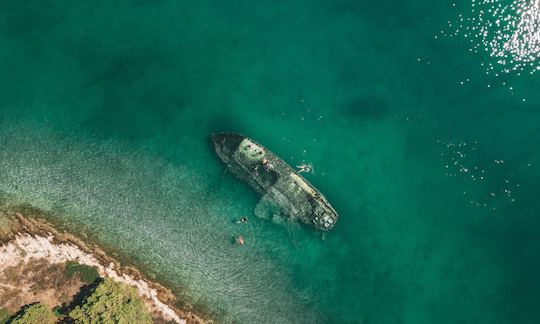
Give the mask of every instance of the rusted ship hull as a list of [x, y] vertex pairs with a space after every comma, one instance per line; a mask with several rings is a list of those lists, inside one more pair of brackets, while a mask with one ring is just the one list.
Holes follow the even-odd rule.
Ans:
[[308, 225], [312, 226], [318, 230], [327, 231], [335, 225], [338, 218], [338, 214], [322, 194], [298, 173], [277, 156], [258, 143], [244, 136], [232, 133], [221, 133], [211, 135], [217, 154], [225, 163], [230, 171], [239, 178], [245, 181], [263, 196], [265, 200], [270, 202], [279, 209], [283, 217], [295, 220], [299, 220]]

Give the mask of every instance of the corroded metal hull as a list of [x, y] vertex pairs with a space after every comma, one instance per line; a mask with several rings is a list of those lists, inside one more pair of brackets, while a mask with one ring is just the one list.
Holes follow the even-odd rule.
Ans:
[[246, 182], [262, 195], [264, 199], [279, 208], [282, 216], [286, 218], [297, 219], [322, 231], [327, 231], [335, 225], [338, 215], [323, 195], [293, 169], [277, 156], [256, 142], [244, 136], [231, 133], [212, 134], [212, 139], [217, 154], [226, 164], [229, 170], [238, 177]]

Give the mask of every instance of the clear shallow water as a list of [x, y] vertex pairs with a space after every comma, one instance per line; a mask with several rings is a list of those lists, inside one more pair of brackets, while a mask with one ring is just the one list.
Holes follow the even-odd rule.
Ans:
[[[537, 277], [539, 215], [539, 99], [537, 74], [521, 73], [486, 74], [487, 62], [503, 70], [520, 60], [497, 63], [498, 57], [470, 49], [490, 45], [477, 37], [478, 47], [447, 23], [464, 15], [475, 17], [469, 1], [439, 4], [423, 1], [405, 7], [392, 1], [315, 3], [239, 3], [233, 7], [206, 2], [124, 1], [119, 3], [59, 1], [48, 7], [3, 0], [0, 10], [0, 191], [13, 199], [53, 212], [67, 227], [87, 229], [101, 242], [121, 251], [152, 273], [183, 292], [186, 301], [206, 309], [230, 322], [351, 322], [384, 323], [538, 322], [540, 283]], [[329, 199], [342, 217], [325, 240], [298, 226], [283, 226], [251, 217], [248, 227], [232, 223], [240, 215], [252, 215], [258, 196], [223, 170], [209, 143], [209, 133], [224, 130], [237, 131], [258, 140], [293, 165], [304, 160], [314, 165], [316, 173], [307, 176]], [[232, 237], [241, 232], [248, 241], [243, 249], [230, 244]], [[527, 60], [527, 71], [533, 71], [537, 63]]]

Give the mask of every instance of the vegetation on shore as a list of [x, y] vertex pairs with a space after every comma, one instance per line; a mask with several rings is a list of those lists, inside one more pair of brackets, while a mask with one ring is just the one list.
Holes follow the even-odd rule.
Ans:
[[39, 303], [29, 305], [25, 306], [13, 319], [9, 320], [9, 324], [33, 324], [31, 323], [40, 324], [53, 324], [57, 322], [57, 319], [53, 312], [45, 306]]
[[76, 306], [68, 315], [75, 323], [88, 324], [101, 322], [104, 323], [117, 323], [121, 324], [136, 323], [144, 324], [148, 323], [152, 324], [152, 318], [145, 308], [143, 303], [137, 294], [135, 289], [126, 285], [116, 282], [111, 279], [104, 279], [96, 288], [93, 293], [86, 297], [81, 305]]
[[15, 314], [11, 314], [6, 310], [0, 307], [0, 324], [36, 324], [70, 323], [81, 324], [104, 323], [139, 323], [143, 324], [153, 323], [153, 319], [141, 298], [139, 297], [135, 288], [108, 278], [101, 278], [94, 267], [89, 266], [70, 261], [65, 263], [63, 273], [59, 273], [58, 277], [77, 278], [81, 281], [80, 291], [73, 297], [71, 301], [57, 306], [52, 309], [39, 302], [25, 305]]
[[[0, 324], [12, 323], [16, 317], [24, 313], [25, 307], [38, 303], [55, 316], [55, 323], [106, 323], [101, 319], [85, 322], [80, 314], [113, 318], [109, 323], [148, 323], [147, 319], [156, 323], [172, 323], [184, 318], [187, 323], [204, 323], [199, 317], [191, 312], [178, 310], [173, 305], [176, 299], [170, 291], [158, 283], [145, 280], [135, 268], [124, 266], [106, 254], [99, 246], [84, 241], [67, 232], [58, 230], [40, 217], [41, 211], [25, 208], [25, 217], [17, 210], [4, 210], [0, 205], [0, 248], [8, 247], [0, 255], [0, 259], [9, 261], [0, 263]], [[112, 302], [114, 307], [109, 307], [106, 313], [101, 313], [99, 306]], [[46, 255], [40, 254], [43, 250], [45, 244]], [[95, 258], [99, 266], [90, 266], [96, 264]], [[106, 283], [110, 280], [116, 284]], [[100, 273], [104, 275], [107, 279], [101, 277]], [[98, 289], [102, 283], [106, 284]]]
[[68, 261], [65, 265], [64, 275], [69, 279], [73, 278], [73, 276], [78, 274], [83, 282], [89, 284], [95, 281], [99, 276], [99, 274], [96, 268], [88, 265], [80, 264], [75, 261]]
[[3, 324], [7, 322], [7, 321], [11, 316], [11, 314], [6, 310], [2, 308], [0, 308], [0, 324]]

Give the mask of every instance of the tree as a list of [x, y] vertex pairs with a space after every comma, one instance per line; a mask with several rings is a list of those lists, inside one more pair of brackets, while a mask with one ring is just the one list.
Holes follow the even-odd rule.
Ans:
[[0, 308], [0, 324], [4, 324], [7, 323], [8, 319], [11, 317], [10, 313], [6, 310], [2, 308]]
[[97, 286], [93, 293], [84, 299], [81, 305], [77, 306], [69, 314], [75, 323], [86, 324], [109, 323], [128, 324], [133, 323], [148, 324], [152, 324], [152, 319], [138, 295], [135, 289], [129, 286], [116, 282], [111, 279], [106, 279]]
[[67, 261], [64, 267], [64, 276], [70, 279], [76, 274], [79, 274], [82, 281], [88, 284], [93, 283], [98, 277], [99, 279], [99, 274], [96, 268], [94, 267], [83, 264], [79, 264], [78, 262], [74, 261]]
[[25, 307], [10, 323], [15, 324], [33, 324], [37, 323], [42, 324], [51, 324], [56, 323], [56, 318], [50, 309], [43, 305], [39, 303], [35, 303]]

